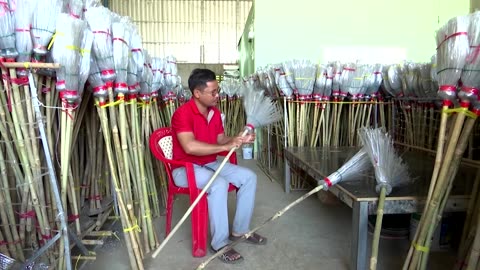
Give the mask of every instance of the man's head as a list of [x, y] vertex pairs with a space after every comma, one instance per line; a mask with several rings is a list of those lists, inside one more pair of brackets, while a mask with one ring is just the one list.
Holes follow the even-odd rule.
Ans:
[[188, 80], [189, 89], [191, 90], [193, 97], [203, 105], [207, 107], [211, 106], [215, 106], [218, 101], [219, 93], [220, 89], [214, 72], [208, 69], [194, 69], [191, 73]]
[[212, 81], [216, 81], [216, 76], [214, 72], [208, 69], [194, 69], [191, 73], [188, 80], [188, 84], [189, 88], [192, 92], [196, 89], [203, 91], [206, 86], [207, 88], [207, 83]]

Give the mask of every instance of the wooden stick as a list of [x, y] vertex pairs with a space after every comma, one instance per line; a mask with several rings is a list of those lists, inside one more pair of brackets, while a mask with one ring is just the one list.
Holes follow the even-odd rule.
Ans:
[[58, 69], [62, 66], [60, 64], [56, 63], [49, 63], [29, 62], [3, 62], [3, 65], [7, 68], [31, 68], [35, 69], [42, 68]]

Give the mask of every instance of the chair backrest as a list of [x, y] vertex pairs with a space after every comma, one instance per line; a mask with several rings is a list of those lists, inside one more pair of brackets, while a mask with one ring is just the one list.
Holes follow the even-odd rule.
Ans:
[[150, 149], [155, 157], [160, 160], [165, 161], [166, 159], [171, 160], [173, 156], [172, 132], [172, 130], [170, 127], [164, 127], [156, 130], [151, 134], [149, 142]]

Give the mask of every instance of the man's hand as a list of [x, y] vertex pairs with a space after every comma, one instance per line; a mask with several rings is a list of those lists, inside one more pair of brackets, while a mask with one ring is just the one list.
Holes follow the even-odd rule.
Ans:
[[247, 134], [244, 138], [244, 143], [253, 143], [255, 141], [256, 135], [255, 133], [251, 133]]
[[239, 147], [244, 143], [244, 138], [241, 136], [234, 136], [236, 137], [232, 137], [229, 143], [227, 144], [229, 149], [236, 147], [238, 148]]

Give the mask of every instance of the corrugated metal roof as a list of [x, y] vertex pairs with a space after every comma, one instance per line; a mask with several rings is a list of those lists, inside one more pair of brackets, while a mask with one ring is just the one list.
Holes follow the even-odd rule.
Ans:
[[154, 56], [165, 56], [171, 54], [175, 55], [178, 62], [201, 63], [235, 63], [237, 59], [237, 43], [242, 34], [245, 22], [252, 4], [252, 0], [110, 0], [110, 9], [118, 14], [131, 17], [132, 21], [136, 24], [142, 37], [144, 47]]

